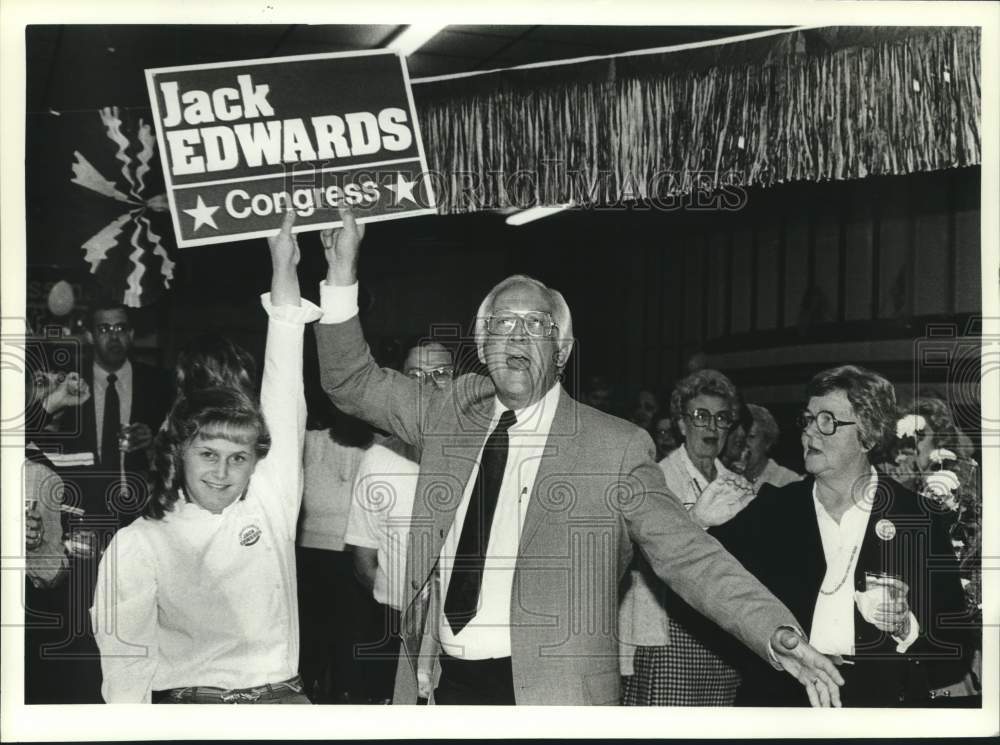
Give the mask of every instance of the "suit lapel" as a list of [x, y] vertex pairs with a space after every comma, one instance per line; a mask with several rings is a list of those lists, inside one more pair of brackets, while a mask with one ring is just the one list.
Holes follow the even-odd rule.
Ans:
[[887, 540], [879, 536], [880, 524], [887, 527], [892, 523], [887, 517], [893, 500], [893, 490], [889, 481], [881, 473], [878, 478], [878, 484], [872, 510], [865, 531], [854, 576], [855, 588], [860, 591], [865, 591], [865, 573], [876, 573], [901, 574], [901, 568], [897, 566], [897, 562], [894, 549], [897, 542], [891, 539]]
[[581, 448], [578, 439], [580, 435], [577, 419], [577, 402], [568, 395], [564, 389], [560, 389], [560, 394], [539, 467], [534, 482], [522, 528], [518, 548], [519, 559], [530, 546], [543, 522], [551, 517], [551, 510], [546, 508], [546, 504], [552, 505], [553, 499], [539, 498], [539, 491], [552, 483], [553, 478], [560, 477], [561, 482], [565, 475], [575, 473]]
[[408, 578], [413, 599], [417, 597], [434, 570], [444, 542], [454, 521], [457, 510], [476, 463], [476, 459], [484, 443], [492, 414], [493, 396], [474, 396], [464, 403], [458, 401], [452, 417], [446, 415], [439, 432], [426, 433], [411, 528]]
[[800, 597], [800, 607], [792, 610], [804, 625], [803, 631], [808, 634], [811, 628], [817, 597], [827, 571], [827, 566], [813, 496], [813, 478], [808, 478], [801, 482], [796, 502], [799, 513], [796, 519], [788, 524], [802, 526], [800, 537], [801, 547], [799, 551], [785, 554], [783, 560], [787, 561], [791, 558], [795, 563], [802, 562], [795, 571], [802, 579]]

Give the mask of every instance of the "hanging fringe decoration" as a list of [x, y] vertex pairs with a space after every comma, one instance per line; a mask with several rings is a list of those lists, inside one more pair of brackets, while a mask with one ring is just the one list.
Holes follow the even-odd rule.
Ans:
[[976, 165], [981, 159], [980, 33], [978, 28], [846, 28], [807, 30], [691, 50], [620, 57], [556, 66], [507, 70], [484, 75], [414, 84], [414, 93], [431, 170], [436, 173], [442, 213], [566, 203], [601, 205], [636, 198], [667, 201], [697, 189], [728, 186], [765, 186], [792, 181], [842, 180]]

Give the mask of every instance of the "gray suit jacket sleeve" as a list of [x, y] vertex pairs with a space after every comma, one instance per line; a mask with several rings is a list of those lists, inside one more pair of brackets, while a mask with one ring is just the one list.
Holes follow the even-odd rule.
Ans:
[[322, 387], [332, 401], [341, 411], [364, 420], [383, 430], [393, 433], [409, 444], [422, 449], [422, 425], [432, 398], [432, 386], [426, 386], [393, 370], [379, 367], [373, 359], [363, 335], [358, 315], [340, 324], [315, 324]]
[[661, 469], [652, 461], [653, 445], [648, 433], [637, 430], [628, 445], [622, 461], [622, 497], [620, 503], [630, 536], [658, 575], [691, 606], [726, 630], [767, 661], [769, 640], [779, 626], [798, 626], [792, 613], [712, 537], [692, 521], [680, 502], [668, 491]]

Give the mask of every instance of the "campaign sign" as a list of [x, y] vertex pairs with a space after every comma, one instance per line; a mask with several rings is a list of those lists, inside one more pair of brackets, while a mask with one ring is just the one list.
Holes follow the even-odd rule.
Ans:
[[368, 51], [288, 57], [151, 69], [146, 74], [171, 212], [178, 245], [184, 247], [273, 235], [288, 208], [297, 211], [295, 232], [340, 226], [338, 206], [351, 205], [360, 223], [436, 213], [435, 205], [404, 58], [392, 51]]

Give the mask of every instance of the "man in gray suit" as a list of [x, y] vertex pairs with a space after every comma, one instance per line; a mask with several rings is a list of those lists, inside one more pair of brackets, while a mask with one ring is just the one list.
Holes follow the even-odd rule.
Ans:
[[320, 291], [324, 314], [316, 329], [323, 387], [339, 408], [396, 434], [422, 454], [406, 560], [408, 585], [394, 703], [415, 703], [419, 668], [429, 668], [436, 687], [433, 701], [440, 704], [619, 704], [620, 688], [616, 626], [618, 586], [637, 544], [657, 574], [687, 601], [765, 659], [799, 679], [815, 706], [838, 706], [842, 679], [833, 663], [806, 643], [792, 614], [717, 543], [695, 524], [666, 488], [649, 435], [636, 426], [574, 401], [558, 383], [573, 346], [570, 310], [559, 293], [532, 279], [516, 275], [503, 281], [483, 300], [476, 318], [476, 348], [490, 375], [464, 374], [445, 392], [375, 365], [357, 318], [357, 258], [364, 229], [343, 209], [344, 228], [321, 234], [329, 267]]

